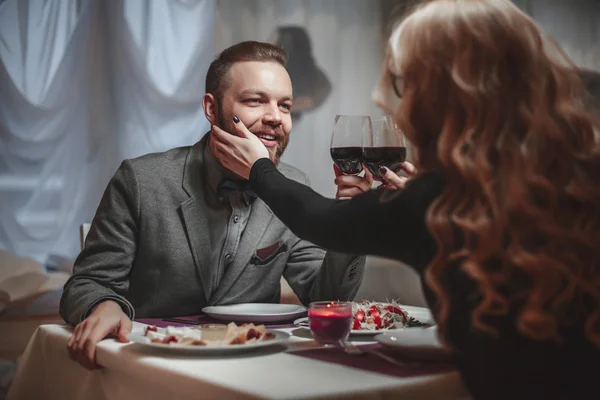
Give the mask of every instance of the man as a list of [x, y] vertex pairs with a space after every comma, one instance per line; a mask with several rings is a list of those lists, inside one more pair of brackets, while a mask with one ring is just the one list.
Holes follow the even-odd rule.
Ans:
[[[244, 183], [227, 171], [216, 160], [209, 145], [210, 135], [194, 145], [124, 161], [108, 185], [94, 218], [83, 249], [75, 262], [73, 275], [66, 284], [59, 310], [65, 321], [77, 326], [68, 344], [70, 356], [89, 369], [95, 368], [95, 348], [97, 343], [112, 332], [125, 342], [134, 317], [161, 317], [197, 314], [207, 305], [279, 301], [281, 276], [285, 277], [302, 303], [320, 300], [352, 300], [357, 291], [363, 276], [365, 257], [328, 253], [311, 243], [300, 240], [276, 218], [264, 203], [245, 188]], [[203, 108], [210, 123], [232, 132], [232, 117], [237, 116], [268, 148], [272, 159], [284, 174], [301, 182], [308, 181], [303, 173], [278, 161], [287, 145], [291, 129], [292, 85], [285, 68], [286, 54], [282, 49], [266, 43], [244, 42], [227, 49], [212, 63], [207, 74]], [[338, 194], [354, 190], [352, 176], [340, 181]], [[358, 191], [369, 190], [363, 179], [357, 179]]]

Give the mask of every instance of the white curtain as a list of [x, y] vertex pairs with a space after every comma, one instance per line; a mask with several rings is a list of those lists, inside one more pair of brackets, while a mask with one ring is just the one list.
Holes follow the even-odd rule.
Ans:
[[[336, 114], [382, 115], [371, 101], [371, 92], [379, 72], [383, 46], [380, 8], [380, 2], [371, 0], [249, 0], [244, 1], [230, 0], [218, 0], [217, 5], [217, 28], [215, 38], [218, 51], [242, 40], [272, 41], [277, 28], [283, 26], [297, 26], [305, 28], [311, 40], [313, 56], [317, 65], [331, 82], [331, 91], [323, 104], [311, 112], [303, 114], [299, 120], [294, 122], [289, 145], [282, 160], [297, 167], [309, 175], [312, 187], [317, 191], [330, 197], [335, 194], [334, 176], [329, 151], [331, 131]], [[295, 92], [300, 88], [294, 83]]]
[[72, 259], [79, 250], [78, 226], [91, 219], [107, 182], [123, 158], [195, 143], [208, 128], [201, 109], [206, 70], [214, 55], [213, 44], [215, 0], [4, 0], [0, 5], [0, 248], [45, 263], [52, 262], [51, 257]]
[[83, 168], [90, 153], [89, 116], [89, 82], [91, 49], [88, 45], [93, 27], [94, 3], [72, 1], [6, 1], [0, 5], [0, 130], [0, 169], [0, 247], [18, 254], [42, 258], [69, 234], [64, 228], [72, 225], [79, 216], [80, 204], [87, 200], [91, 170]]
[[108, 20], [111, 24], [109, 46], [114, 69], [110, 76], [117, 118], [118, 146], [121, 158], [129, 158], [149, 153], [195, 143], [210, 128], [201, 107], [206, 72], [215, 55], [213, 42], [215, 2], [204, 0], [154, 0], [150, 1], [112, 0], [108, 2]]

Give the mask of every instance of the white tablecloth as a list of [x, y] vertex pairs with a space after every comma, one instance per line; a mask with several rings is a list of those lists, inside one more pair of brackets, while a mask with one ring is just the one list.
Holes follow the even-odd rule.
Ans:
[[[97, 361], [105, 368], [89, 372], [70, 360], [65, 346], [72, 330], [64, 325], [43, 325], [35, 333], [28, 345], [8, 394], [7, 400], [44, 399], [128, 400], [141, 399], [253, 399], [257, 398], [280, 399], [334, 398], [361, 399], [468, 399], [457, 373], [450, 373], [414, 378], [397, 378], [288, 354], [280, 347], [227, 356], [202, 357], [161, 352], [160, 353], [140, 351], [139, 346], [119, 343], [111, 338], [98, 344]], [[312, 345], [314, 341], [294, 335], [294, 329], [281, 329], [293, 334], [287, 349]], [[134, 330], [141, 330], [145, 325], [134, 323]]]

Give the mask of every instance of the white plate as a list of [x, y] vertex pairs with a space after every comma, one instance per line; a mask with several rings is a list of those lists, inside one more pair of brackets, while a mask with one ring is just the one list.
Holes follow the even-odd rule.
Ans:
[[375, 336], [375, 340], [384, 346], [395, 350], [413, 358], [431, 359], [450, 358], [451, 356], [449, 350], [445, 349], [437, 337], [437, 326], [426, 328], [420, 328], [406, 329], [386, 332]]
[[174, 345], [157, 343], [153, 343], [144, 334], [144, 332], [133, 332], [126, 336], [130, 341], [150, 348], [161, 349], [176, 352], [189, 352], [207, 354], [220, 354], [240, 352], [281, 344], [287, 341], [290, 336], [288, 333], [280, 331], [267, 329], [267, 331], [275, 334], [275, 337], [271, 339], [250, 344], [236, 345], [204, 346]]
[[[372, 336], [383, 333], [384, 332], [389, 332], [395, 329], [389, 329], [387, 330], [351, 330], [350, 334], [356, 336]], [[396, 328], [399, 329], [405, 329], [403, 328]]]
[[[392, 330], [351, 330], [350, 334], [352, 335], [359, 336], [371, 336], [385, 332], [388, 332]], [[309, 328], [308, 317], [304, 317], [298, 319], [294, 321], [294, 324], [299, 327]], [[401, 329], [405, 329], [403, 328], [398, 328]]]
[[[421, 322], [424, 323], [433, 325], [435, 322], [431, 313], [429, 309], [424, 307], [408, 306], [401, 305], [400, 308], [407, 312], [409, 317], [412, 317]], [[371, 336], [398, 330], [401, 329], [407, 329], [404, 327], [395, 329], [379, 330], [351, 330], [351, 335], [360, 336]], [[309, 327], [308, 322], [308, 317], [295, 319], [294, 324], [299, 327]]]
[[431, 325], [435, 325], [435, 321], [431, 312], [429, 308], [423, 307], [413, 306], [409, 306], [401, 305], [400, 308], [407, 312], [409, 317], [412, 317], [421, 322], [427, 324]]
[[210, 306], [202, 309], [203, 312], [213, 318], [228, 322], [251, 322], [255, 323], [274, 322], [290, 321], [306, 314], [307, 309], [303, 306], [288, 304], [260, 303], [247, 303], [242, 304], [219, 306]]

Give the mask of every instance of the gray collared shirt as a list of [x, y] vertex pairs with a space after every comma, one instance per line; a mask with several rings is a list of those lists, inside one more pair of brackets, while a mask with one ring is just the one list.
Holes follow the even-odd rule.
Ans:
[[205, 198], [207, 206], [206, 215], [208, 219], [211, 248], [215, 249], [212, 255], [211, 265], [219, 269], [215, 277], [214, 287], [218, 287], [226, 271], [229, 264], [233, 259], [238, 249], [239, 244], [250, 215], [252, 204], [251, 200], [246, 194], [236, 193], [226, 198], [219, 198], [217, 190], [219, 184], [224, 177], [232, 178], [231, 173], [218, 163], [210, 150], [210, 146], [206, 145], [204, 149], [204, 156]]

